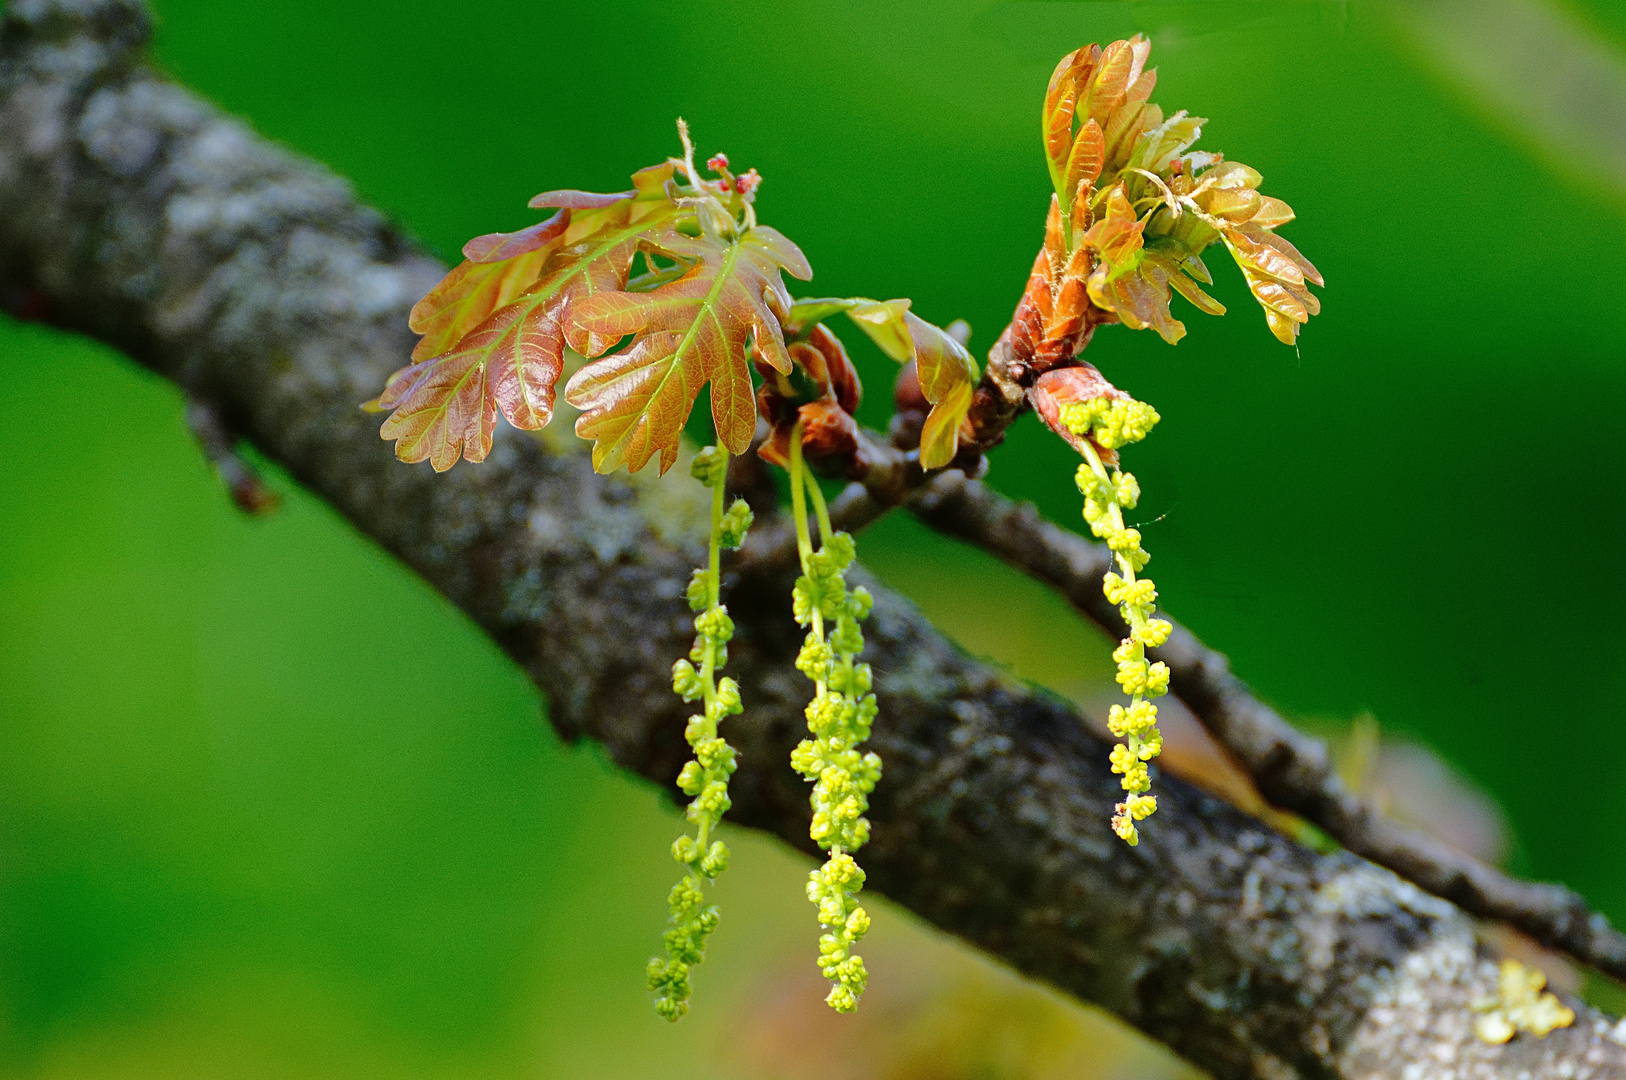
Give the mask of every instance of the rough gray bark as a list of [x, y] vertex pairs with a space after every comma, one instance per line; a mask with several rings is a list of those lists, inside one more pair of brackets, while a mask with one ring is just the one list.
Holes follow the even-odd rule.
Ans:
[[[443, 272], [328, 173], [268, 144], [144, 66], [148, 21], [136, 0], [13, 0], [0, 31], [0, 292], [118, 346], [187, 390], [468, 612], [537, 682], [562, 733], [601, 740], [621, 765], [669, 785], [684, 755], [681, 709], [665, 675], [691, 636], [682, 591], [699, 556], [693, 503], [634, 478], [595, 476], [583, 454], [507, 432], [486, 464], [441, 475], [396, 462], [355, 403], [371, 396], [411, 349], [405, 311]], [[1491, 991], [1495, 973], [1462, 913], [1354, 856], [1313, 854], [1167, 776], [1159, 781], [1163, 808], [1139, 849], [1125, 848], [1105, 828], [1117, 792], [1105, 751], [1065, 705], [964, 657], [898, 598], [879, 588], [869, 636], [882, 710], [873, 739], [887, 766], [873, 805], [874, 841], [861, 853], [875, 889], [1027, 973], [1111, 1010], [1222, 1078], [1626, 1077], [1626, 1029], [1585, 1008], [1572, 1028], [1494, 1048], [1474, 1040], [1469, 1002]], [[729, 669], [743, 684], [748, 710], [730, 732], [743, 751], [733, 817], [806, 848], [806, 788], [785, 763], [810, 689], [790, 665], [799, 634], [788, 616], [786, 571], [761, 572], [728, 591], [738, 631]]]

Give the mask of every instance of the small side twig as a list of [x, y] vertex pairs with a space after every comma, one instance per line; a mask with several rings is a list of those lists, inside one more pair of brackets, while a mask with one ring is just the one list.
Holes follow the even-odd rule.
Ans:
[[[1151, 654], [1170, 666], [1172, 690], [1249, 772], [1262, 795], [1275, 806], [1302, 815], [1350, 851], [1381, 865], [1480, 918], [1502, 922], [1613, 977], [1626, 979], [1626, 938], [1573, 891], [1561, 885], [1520, 881], [1382, 814], [1346, 786], [1332, 767], [1325, 743], [1298, 730], [1260, 700], [1232, 672], [1226, 656], [1206, 646], [1189, 630], [1176, 623], [1168, 642]], [[908, 502], [909, 509], [931, 528], [971, 544], [1058, 590], [1081, 612], [1115, 636], [1125, 632], [1118, 611], [1103, 595], [1100, 581], [1111, 565], [1108, 550], [1042, 518], [1031, 504], [1010, 501], [979, 482], [948, 471], [918, 490]], [[871, 500], [867, 492], [848, 501], [851, 510]]]
[[[1276, 807], [1301, 815], [1349, 850], [1484, 919], [1507, 923], [1538, 941], [1618, 979], [1626, 979], [1626, 938], [1578, 894], [1562, 885], [1520, 881], [1381, 814], [1342, 783], [1323, 742], [1298, 730], [1256, 697], [1231, 671], [1228, 659], [1176, 622], [1168, 642], [1148, 654], [1170, 666], [1170, 688], [1249, 773], [1262, 796]], [[1117, 638], [1126, 632], [1119, 611], [1102, 594], [1102, 578], [1112, 564], [1107, 549], [1044, 519], [1030, 503], [1016, 503], [953, 468], [931, 475], [921, 472], [915, 456], [861, 430], [860, 451], [868, 467], [864, 477], [831, 503], [831, 518], [838, 528], [855, 532], [895, 506], [905, 506], [930, 528], [976, 546], [1063, 594], [1075, 608]], [[794, 539], [781, 521], [755, 533], [735, 567], [743, 579], [789, 565], [795, 556]]]
[[185, 416], [186, 421], [199, 445], [226, 487], [234, 505], [244, 513], [255, 516], [271, 514], [281, 506], [281, 496], [266, 484], [255, 469], [236, 452], [236, 442], [214, 405], [197, 398], [188, 400]]

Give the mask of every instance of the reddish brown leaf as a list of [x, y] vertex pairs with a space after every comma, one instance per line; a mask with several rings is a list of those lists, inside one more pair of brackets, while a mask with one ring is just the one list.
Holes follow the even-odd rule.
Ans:
[[815, 465], [822, 461], [833, 460], [848, 466], [848, 472], [857, 472], [862, 468], [858, 456], [857, 424], [853, 417], [831, 400], [823, 399], [801, 405], [794, 411], [793, 418], [775, 425], [767, 438], [758, 449], [758, 455], [768, 463], [789, 468], [790, 440], [797, 422], [802, 426], [803, 456]]
[[[1131, 71], [1137, 66], [1136, 47], [1146, 39], [1137, 37], [1133, 46], [1130, 41], [1119, 40], [1103, 49], [1089, 85], [1081, 92], [1077, 115], [1082, 119], [1088, 117], [1104, 127], [1113, 110], [1122, 102], [1131, 78]], [[1141, 52], [1139, 60], [1144, 63], [1145, 53]]]
[[584, 365], [566, 387], [567, 400], [585, 411], [576, 423], [577, 434], [594, 440], [594, 468], [605, 473], [623, 464], [637, 472], [658, 452], [663, 474], [675, 460], [681, 432], [701, 388], [710, 382], [713, 419], [719, 441], [734, 454], [746, 451], [755, 425], [755, 407], [747, 359], [750, 346], [774, 369], [788, 372], [792, 364], [782, 339], [780, 317], [788, 315], [791, 304], [780, 276], [781, 268], [804, 280], [812, 273], [799, 249], [775, 230], [761, 225], [728, 242], [706, 235], [693, 238], [668, 229], [651, 240], [664, 253], [694, 264], [683, 277], [647, 293], [606, 292], [579, 306], [574, 314], [575, 325], [608, 343], [630, 334], [638, 335], [628, 349]]
[[1157, 72], [1153, 69], [1142, 74], [1130, 85], [1122, 102], [1109, 119], [1104, 131], [1106, 170], [1115, 173], [1127, 163], [1136, 141], [1143, 130], [1150, 96], [1156, 86]]
[[1143, 245], [1144, 220], [1139, 220], [1120, 183], [1107, 197], [1107, 215], [1095, 223], [1084, 237], [1083, 242], [1095, 250], [1110, 269], [1124, 266], [1137, 255]]
[[[633, 205], [625, 199], [606, 210], [606, 228], [560, 251], [547, 247], [498, 264], [467, 263], [475, 272], [546, 258], [545, 271], [524, 294], [512, 298], [488, 284], [496, 298], [507, 300], [446, 353], [435, 355], [393, 376], [375, 406], [394, 411], [381, 428], [382, 437], [395, 440], [397, 456], [406, 461], [429, 460], [437, 472], [450, 467], [460, 456], [480, 462], [489, 451], [498, 412], [520, 429], [537, 429], [552, 419], [555, 384], [561, 372], [567, 335], [571, 344], [589, 348], [599, 344], [595, 337], [568, 325], [573, 305], [598, 293], [623, 287], [638, 242], [651, 220], [670, 222], [682, 215], [681, 209], [669, 203], [637, 224], [628, 223]], [[464, 301], [464, 311], [486, 294], [472, 291]]]
[[1086, 69], [1093, 63], [1093, 55], [1100, 50], [1093, 45], [1069, 54], [1058, 64], [1051, 78], [1045, 99], [1042, 127], [1047, 157], [1054, 185], [1061, 189], [1073, 136], [1073, 123], [1078, 91], [1078, 80], [1081, 68]]
[[440, 355], [453, 348], [463, 336], [484, 321], [495, 311], [511, 302], [535, 283], [551, 251], [548, 246], [514, 258], [495, 263], [463, 262], [456, 267], [428, 294], [414, 306], [409, 318], [410, 328], [423, 336], [414, 348], [413, 359], [421, 361]]
[[[395, 412], [386, 420], [381, 431], [383, 438], [396, 440], [396, 454], [402, 461], [414, 462], [428, 459], [436, 471], [445, 471], [462, 456], [477, 463], [489, 452], [496, 416], [496, 401], [486, 393], [486, 367], [470, 353], [453, 353], [427, 362], [421, 377], [406, 384]], [[399, 379], [392, 387], [403, 384]]]
[[1324, 286], [1324, 280], [1316, 267], [1301, 255], [1293, 244], [1271, 231], [1268, 226], [1260, 227], [1260, 222], [1256, 218], [1238, 232], [1256, 243], [1270, 246], [1293, 263], [1305, 279], [1319, 286]]
[[1093, 185], [1100, 175], [1105, 159], [1105, 146], [1102, 130], [1092, 117], [1087, 120], [1076, 136], [1067, 162], [1064, 182], [1069, 208], [1073, 199], [1081, 197], [1088, 199], [1087, 194], [1080, 192], [1081, 185]]
[[528, 204], [532, 208], [601, 209], [612, 206], [618, 202], [630, 199], [637, 194], [636, 190], [609, 194], [594, 193], [571, 189], [542, 192], [531, 199]]
[[810, 329], [806, 343], [792, 349], [798, 366], [802, 367], [821, 389], [821, 396], [831, 397], [845, 412], [854, 413], [862, 397], [861, 381], [841, 341], [821, 322]]
[[495, 263], [541, 250], [563, 235], [570, 221], [569, 210], [561, 210], [558, 214], [526, 229], [511, 233], [488, 234], [469, 241], [463, 248], [464, 257], [474, 263]]
[[1292, 342], [1300, 324], [1320, 309], [1306, 283], [1322, 283], [1316, 268], [1273, 230], [1294, 217], [1286, 203], [1259, 194], [1260, 174], [1245, 165], [1191, 149], [1206, 121], [1179, 111], [1168, 117], [1150, 99], [1157, 73], [1148, 67], [1150, 41], [1141, 37], [1078, 50], [1062, 60], [1051, 80], [1045, 100], [1044, 132], [1055, 192], [1044, 243], [1012, 322], [1010, 341], [1014, 359], [1040, 372], [1068, 363], [1097, 325], [1114, 319], [1132, 328], [1154, 327], [1167, 341], [1178, 341], [1186, 329], [1168, 310], [1174, 290], [1205, 312], [1220, 313], [1225, 309], [1195, 284], [1211, 281], [1199, 255], [1209, 245], [1224, 238], [1277, 337]]

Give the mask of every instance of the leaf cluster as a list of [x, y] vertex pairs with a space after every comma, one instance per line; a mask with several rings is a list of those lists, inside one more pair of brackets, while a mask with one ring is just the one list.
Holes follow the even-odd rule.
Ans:
[[1044, 143], [1054, 191], [1045, 239], [1013, 328], [1019, 356], [1043, 370], [1072, 359], [1097, 322], [1116, 320], [1134, 329], [1152, 328], [1172, 344], [1183, 336], [1186, 328], [1169, 310], [1174, 291], [1208, 314], [1222, 314], [1225, 308], [1200, 288], [1213, 280], [1200, 255], [1211, 245], [1222, 242], [1240, 268], [1274, 335], [1292, 345], [1300, 326], [1321, 309], [1308, 284], [1324, 284], [1316, 268], [1274, 230], [1294, 218], [1286, 203], [1259, 193], [1260, 174], [1217, 153], [1191, 151], [1206, 120], [1179, 111], [1168, 117], [1150, 99], [1158, 73], [1146, 67], [1151, 43], [1139, 36], [1104, 47], [1090, 45], [1064, 57], [1051, 78], [1043, 110]]
[[[714, 178], [700, 176], [685, 124], [678, 122], [685, 155], [635, 173], [631, 190], [610, 194], [552, 190], [531, 200], [531, 207], [557, 210], [551, 218], [517, 232], [477, 237], [464, 247], [465, 258], [412, 310], [411, 325], [421, 336], [411, 365], [395, 373], [368, 409], [391, 412], [381, 430], [401, 459], [445, 470], [461, 458], [478, 462], [489, 453], [498, 414], [522, 430], [540, 429], [553, 417], [557, 385], [573, 352], [584, 359], [563, 389], [568, 402], [581, 411], [575, 432], [593, 442], [594, 468], [639, 470], [653, 458], [663, 474], [676, 460], [681, 433], [702, 389], [708, 386], [718, 445], [735, 454], [748, 449], [759, 413], [783, 436], [809, 405], [808, 432], [827, 431], [832, 445], [856, 446], [857, 376], [823, 319], [843, 311], [899, 362], [913, 362], [934, 410], [923, 455], [931, 468], [951, 460], [979, 370], [960, 342], [909, 312], [909, 300], [792, 300], [781, 274], [807, 281], [813, 271], [795, 243], [755, 218], [756, 172], [734, 176], [722, 154], [706, 163]], [[763, 376], [765, 394], [755, 393], [751, 362]]]

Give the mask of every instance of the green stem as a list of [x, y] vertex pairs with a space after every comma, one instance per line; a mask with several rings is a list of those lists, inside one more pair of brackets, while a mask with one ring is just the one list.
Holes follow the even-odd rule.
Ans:
[[795, 524], [799, 558], [803, 572], [807, 573], [809, 569], [809, 560], [812, 553], [811, 542], [809, 534], [804, 490], [805, 486], [802, 446], [802, 427], [799, 421], [793, 428], [790, 438], [790, 473], [792, 496], [793, 519]]
[[[793, 428], [790, 440], [790, 470], [793, 513], [800, 564], [803, 574], [811, 578], [812, 574], [811, 560], [813, 552], [806, 505], [806, 491], [811, 490], [818, 494], [821, 526], [827, 539], [828, 514], [822, 511], [822, 496], [812, 483], [804, 462], [802, 446], [802, 427], [799, 421]], [[824, 623], [819, 606], [814, 604], [811, 615], [813, 633], [820, 642], [824, 641]], [[826, 680], [820, 679], [815, 682], [817, 694], [824, 694], [826, 687]]]
[[820, 529], [821, 541], [828, 543], [834, 532], [829, 515], [828, 508], [824, 495], [811, 469], [804, 469], [803, 474], [808, 493], [812, 501]]
[[[720, 558], [725, 484], [719, 483], [713, 486], [708, 554], [708, 613], [720, 609]], [[708, 650], [702, 662], [701, 672], [702, 686], [702, 699], [705, 715], [704, 738], [714, 738], [717, 734], [716, 706], [717, 692], [715, 677], [715, 651]], [[703, 853], [706, 849], [709, 838], [711, 821], [709, 816], [701, 815], [697, 825], [697, 847]], [[715, 447], [715, 452], [721, 456], [725, 475], [728, 450], [719, 443]], [[702, 883], [702, 878], [697, 869], [692, 871], [690, 877], [698, 889]]]
[[[711, 598], [712, 606], [717, 606], [720, 602], [720, 564], [721, 534], [724, 508], [725, 484], [719, 483], [713, 489], [708, 566], [711, 579]], [[726, 476], [728, 450], [718, 442], [716, 450], [724, 462], [723, 468]]]

